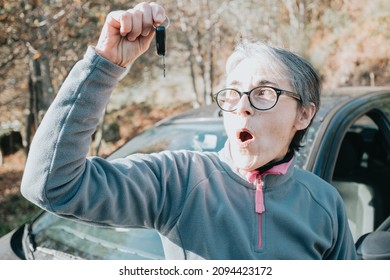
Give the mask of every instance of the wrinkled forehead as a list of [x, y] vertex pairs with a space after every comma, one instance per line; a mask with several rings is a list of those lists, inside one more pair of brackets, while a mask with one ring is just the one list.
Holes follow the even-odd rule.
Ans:
[[233, 54], [229, 59], [226, 66], [226, 72], [227, 76], [226, 81], [227, 86], [239, 86], [246, 89], [252, 87], [266, 84], [292, 91], [291, 80], [287, 67], [280, 61], [274, 57], [264, 54], [258, 54], [255, 56], [243, 56], [239, 54]]

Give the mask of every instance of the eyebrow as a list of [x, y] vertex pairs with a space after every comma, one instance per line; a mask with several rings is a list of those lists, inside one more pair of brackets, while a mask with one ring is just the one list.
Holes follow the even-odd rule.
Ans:
[[269, 86], [278, 87], [280, 86], [276, 83], [272, 82], [271, 81], [262, 79], [263, 80], [260, 80], [253, 84], [256, 86]]
[[[263, 86], [267, 85], [269, 86], [278, 87], [279, 85], [273, 82], [263, 79], [261, 80], [260, 80], [255, 83], [254, 84], [255, 88], [257, 86]], [[229, 83], [230, 86], [238, 86], [242, 84], [241, 82], [237, 80], [234, 80]]]

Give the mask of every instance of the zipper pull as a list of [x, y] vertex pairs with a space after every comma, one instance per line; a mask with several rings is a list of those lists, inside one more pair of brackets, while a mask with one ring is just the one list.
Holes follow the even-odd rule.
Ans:
[[263, 185], [263, 181], [260, 174], [257, 177], [256, 187], [255, 202], [256, 212], [260, 214], [264, 212], [265, 210], [264, 200]]

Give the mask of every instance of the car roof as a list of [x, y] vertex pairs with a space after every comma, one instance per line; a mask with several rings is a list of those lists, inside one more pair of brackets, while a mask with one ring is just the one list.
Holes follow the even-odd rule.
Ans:
[[[315, 121], [322, 122], [326, 116], [330, 111], [334, 110], [342, 105], [360, 97], [375, 94], [384, 91], [390, 91], [390, 87], [362, 87], [343, 87], [324, 91], [321, 95], [321, 102], [320, 109], [317, 114]], [[164, 119], [156, 124], [156, 126], [177, 123], [202, 122], [203, 121], [222, 121], [222, 112], [214, 102], [213, 104], [193, 109], [188, 110], [182, 113]]]

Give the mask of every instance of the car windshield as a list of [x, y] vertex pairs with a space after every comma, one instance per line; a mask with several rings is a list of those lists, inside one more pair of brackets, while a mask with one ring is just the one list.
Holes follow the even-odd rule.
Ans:
[[[160, 237], [156, 231], [147, 229], [127, 228], [116, 228], [100, 227], [65, 219], [49, 213], [45, 211], [32, 225], [32, 233], [37, 248], [33, 255], [35, 259], [75, 258], [90, 259], [164, 259], [164, 254]], [[204, 123], [182, 123], [157, 126], [147, 130], [130, 141], [107, 158], [111, 159], [127, 156], [134, 153], [148, 153], [169, 150], [187, 149], [192, 150], [217, 152], [222, 148], [226, 140], [226, 135], [222, 123], [218, 121], [208, 121]]]
[[[55, 252], [60, 252], [61, 257], [92, 259], [164, 259], [164, 252], [159, 234], [155, 230], [130, 228], [111, 228], [94, 226], [62, 218], [52, 214], [45, 212], [32, 223], [31, 232], [37, 248], [34, 254], [34, 259], [42, 259], [59, 258]], [[150, 153], [165, 150], [178, 150], [183, 149], [201, 151], [218, 152], [225, 144], [227, 137], [221, 119], [202, 119], [171, 122], [150, 128], [131, 140], [109, 156], [108, 160], [127, 156], [134, 153]], [[314, 139], [318, 124], [313, 123], [313, 128], [309, 130], [306, 139], [307, 147], [301, 149], [297, 165], [304, 167], [311, 143]]]
[[61, 218], [45, 211], [33, 225], [32, 232], [36, 246], [34, 254], [34, 259], [72, 259], [76, 258], [85, 259], [138, 259], [142, 260], [147, 259], [164, 259], [164, 254], [161, 242], [158, 233], [154, 230], [131, 228], [112, 228], [96, 226]]
[[217, 152], [224, 146], [227, 138], [223, 125], [222, 120], [218, 121], [212, 120], [205, 120], [200, 122], [194, 122], [186, 121], [157, 126], [149, 129], [144, 132], [130, 141], [108, 157], [110, 159], [125, 157], [131, 154], [138, 153], [149, 153], [158, 152], [166, 150], [185, 150]]

